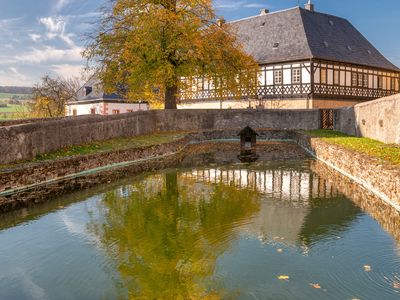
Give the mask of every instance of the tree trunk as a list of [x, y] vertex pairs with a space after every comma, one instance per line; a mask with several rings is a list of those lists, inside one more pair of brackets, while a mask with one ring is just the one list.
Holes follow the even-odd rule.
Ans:
[[167, 87], [165, 91], [165, 109], [177, 109], [177, 94], [178, 90], [177, 86], [172, 86], [174, 87]]

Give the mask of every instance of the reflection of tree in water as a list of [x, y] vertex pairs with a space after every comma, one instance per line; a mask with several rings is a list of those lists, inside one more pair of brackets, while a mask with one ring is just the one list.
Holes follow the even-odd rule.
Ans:
[[178, 299], [219, 298], [223, 292], [212, 286], [210, 278], [213, 274], [217, 258], [229, 247], [230, 241], [235, 239], [235, 228], [259, 211], [259, 193], [245, 189], [239, 190], [232, 186], [221, 184], [217, 185], [199, 186], [192, 181], [181, 182], [176, 173], [168, 173], [162, 180], [162, 186], [149, 184], [150, 178], [134, 184], [135, 192], [126, 199], [120, 198], [113, 192], [107, 194], [100, 208], [100, 218], [92, 220], [89, 227], [99, 238], [107, 254], [116, 261], [123, 283], [131, 298], [156, 299]]
[[344, 197], [338, 197], [334, 198], [315, 198], [310, 201], [310, 209], [304, 221], [300, 234], [300, 238], [303, 243], [308, 246], [319, 241], [320, 240], [333, 235], [335, 236], [347, 230], [351, 227], [352, 222], [356, 220], [361, 213], [360, 209], [351, 201]]

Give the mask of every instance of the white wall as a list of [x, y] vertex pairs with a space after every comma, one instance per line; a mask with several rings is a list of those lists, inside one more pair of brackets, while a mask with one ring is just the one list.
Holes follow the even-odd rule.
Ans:
[[149, 105], [145, 103], [110, 103], [100, 102], [98, 103], [93, 103], [71, 104], [67, 105], [66, 112], [66, 116], [73, 116], [73, 110], [76, 110], [77, 115], [87, 115], [91, 114], [91, 109], [95, 109], [96, 114], [103, 115], [112, 115], [114, 110], [119, 110], [119, 114], [130, 112], [127, 110], [132, 110], [133, 112], [141, 110], [149, 110]]
[[96, 112], [96, 114], [100, 114], [101, 115], [103, 111], [103, 104], [102, 102], [100, 103], [80, 104], [76, 104], [68, 105], [67, 103], [66, 116], [73, 116], [73, 111], [75, 110], [77, 111], [77, 115], [86, 115], [91, 114], [91, 109], [94, 108]]

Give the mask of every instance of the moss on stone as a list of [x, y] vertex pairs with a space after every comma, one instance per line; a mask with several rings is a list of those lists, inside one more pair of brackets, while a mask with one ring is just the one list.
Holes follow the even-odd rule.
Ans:
[[393, 164], [400, 165], [400, 145], [393, 145], [385, 144], [381, 142], [371, 139], [367, 138], [363, 138], [351, 136], [335, 131], [329, 130], [312, 130], [304, 132], [308, 135], [312, 137], [320, 138], [326, 142], [342, 146], [345, 148], [374, 157], [378, 158], [386, 162]]
[[38, 155], [35, 159], [27, 161], [22, 161], [11, 164], [4, 165], [0, 165], [0, 169], [10, 168], [22, 164], [35, 162], [56, 160], [69, 157], [93, 154], [124, 150], [156, 145], [160, 144], [169, 143], [180, 139], [184, 137], [186, 133], [169, 132], [161, 133], [131, 137], [123, 138], [118, 138], [102, 141], [93, 142], [81, 145], [71, 146], [49, 153]]

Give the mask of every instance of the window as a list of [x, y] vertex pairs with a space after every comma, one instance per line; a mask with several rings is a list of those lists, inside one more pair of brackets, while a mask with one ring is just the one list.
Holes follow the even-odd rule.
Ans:
[[334, 70], [334, 85], [339, 85], [340, 83], [340, 74], [339, 70]]
[[363, 74], [363, 86], [366, 88], [368, 88], [368, 74]]
[[77, 116], [77, 110], [75, 109], [73, 109], [73, 116]]
[[321, 68], [321, 82], [322, 84], [326, 84], [327, 82], [327, 69], [325, 68]]
[[113, 108], [112, 113], [113, 115], [117, 115], [120, 114], [120, 110], [114, 109]]
[[198, 78], [196, 79], [197, 83], [197, 91], [202, 91], [203, 89], [203, 82], [202, 78]]
[[379, 76], [377, 77], [378, 89], [382, 89], [383, 87], [383, 77], [381, 76]]
[[279, 85], [282, 84], [282, 70], [275, 70], [274, 73], [274, 83], [275, 85]]
[[363, 87], [363, 74], [358, 74], [358, 80], [357, 84], [359, 87]]
[[133, 109], [127, 109], [128, 114], [129, 113], [132, 113], [133, 111]]
[[391, 78], [390, 81], [390, 88], [393, 92], [395, 89], [396, 79], [395, 78]]
[[92, 113], [90, 114], [96, 114], [96, 112], [95, 108], [91, 108], [90, 112]]
[[296, 68], [292, 70], [292, 83], [295, 84], [300, 84], [301, 82], [301, 70], [300, 68]]
[[352, 86], [356, 87], [358, 84], [358, 76], [357, 76], [358, 74], [354, 72], [353, 72], [351, 76], [351, 80]]

